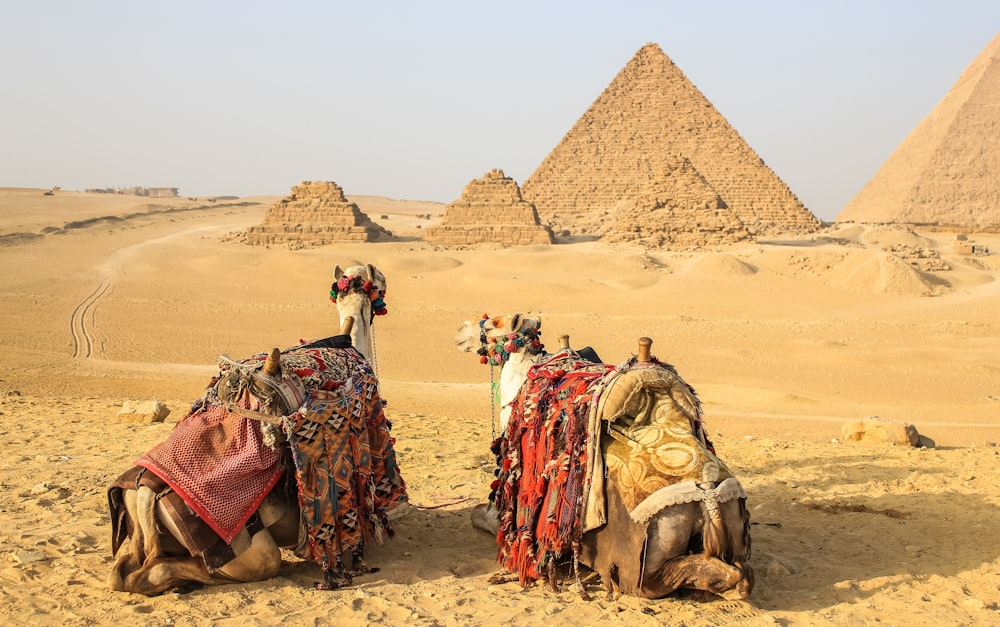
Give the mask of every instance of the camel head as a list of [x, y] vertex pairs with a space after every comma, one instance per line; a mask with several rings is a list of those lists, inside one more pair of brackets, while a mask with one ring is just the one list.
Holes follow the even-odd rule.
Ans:
[[537, 315], [533, 317], [518, 313], [492, 317], [485, 315], [478, 322], [466, 321], [459, 327], [455, 340], [458, 350], [465, 352], [475, 352], [479, 354], [481, 363], [493, 365], [502, 365], [509, 360], [512, 354], [520, 354], [525, 357], [533, 357], [543, 352], [544, 347], [540, 340], [541, 328], [541, 317]]
[[334, 270], [334, 282], [331, 287], [330, 298], [337, 306], [341, 327], [345, 325], [347, 318], [353, 318], [355, 323], [350, 332], [353, 346], [367, 358], [370, 362], [374, 361], [371, 327], [375, 316], [388, 313], [384, 299], [387, 287], [385, 275], [372, 264], [358, 264], [342, 269], [338, 264]]
[[342, 316], [341, 324], [345, 315], [356, 315], [364, 312], [368, 313], [368, 323], [376, 315], [384, 315], [387, 311], [384, 300], [387, 287], [385, 275], [372, 264], [359, 264], [342, 269], [338, 264], [334, 270], [334, 282], [331, 287], [330, 296], [331, 300], [336, 303]]

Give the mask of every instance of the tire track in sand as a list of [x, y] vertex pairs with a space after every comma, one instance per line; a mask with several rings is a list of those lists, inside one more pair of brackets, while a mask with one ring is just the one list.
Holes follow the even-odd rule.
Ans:
[[184, 229], [159, 237], [143, 241], [120, 249], [111, 254], [97, 268], [103, 272], [104, 277], [96, 289], [80, 303], [76, 307], [72, 313], [70, 323], [73, 346], [72, 358], [81, 359], [92, 359], [97, 352], [104, 352], [98, 348], [98, 332], [94, 320], [94, 313], [98, 304], [109, 294], [114, 285], [114, 278], [118, 273], [118, 268], [122, 266], [142, 249], [160, 244], [167, 241], [199, 232], [214, 231], [220, 232], [241, 226], [235, 223], [205, 225]]
[[96, 342], [96, 335], [94, 331], [94, 311], [101, 300], [106, 296], [113, 284], [112, 279], [104, 279], [96, 289], [76, 307], [72, 313], [70, 324], [73, 341], [73, 358], [91, 358], [94, 354]]

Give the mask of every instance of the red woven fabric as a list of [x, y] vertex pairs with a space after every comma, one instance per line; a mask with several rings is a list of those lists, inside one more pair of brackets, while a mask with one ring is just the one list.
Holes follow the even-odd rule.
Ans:
[[233, 414], [220, 405], [207, 405], [179, 422], [168, 438], [134, 463], [159, 475], [225, 542], [230, 543], [278, 480], [282, 472], [279, 453], [264, 444], [259, 423]]
[[500, 444], [501, 467], [496, 502], [499, 518], [498, 542], [499, 546], [498, 561], [509, 571], [518, 573], [523, 586], [543, 576], [541, 568], [577, 543], [582, 535], [582, 485], [587, 464], [586, 449], [590, 404], [593, 399], [592, 387], [613, 367], [569, 357], [550, 360], [528, 370], [528, 380], [513, 403], [511, 419]]

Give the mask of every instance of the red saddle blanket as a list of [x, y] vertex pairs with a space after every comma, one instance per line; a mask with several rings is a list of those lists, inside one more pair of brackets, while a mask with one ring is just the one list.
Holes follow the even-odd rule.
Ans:
[[522, 585], [542, 577], [541, 570], [553, 559], [579, 541], [582, 536], [582, 504], [587, 465], [588, 426], [591, 404], [599, 393], [598, 384], [615, 367], [586, 361], [571, 353], [564, 357], [557, 357], [529, 369], [527, 381], [511, 406], [512, 414], [506, 432], [500, 442], [499, 456], [502, 460], [496, 497], [499, 520], [498, 540], [499, 548], [498, 561], [509, 571], [519, 573]]
[[160, 477], [226, 542], [230, 543], [281, 476], [281, 454], [264, 444], [259, 423], [242, 417], [225, 409], [221, 404], [209, 404], [201, 407], [184, 418], [164, 441], [137, 460], [134, 464], [148, 469]]

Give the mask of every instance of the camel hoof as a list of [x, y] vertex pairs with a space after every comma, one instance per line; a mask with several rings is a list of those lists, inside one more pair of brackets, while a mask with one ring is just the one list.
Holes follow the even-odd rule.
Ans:
[[389, 522], [394, 522], [406, 516], [413, 508], [408, 502], [401, 502], [394, 508], [388, 511], [386, 515]]

